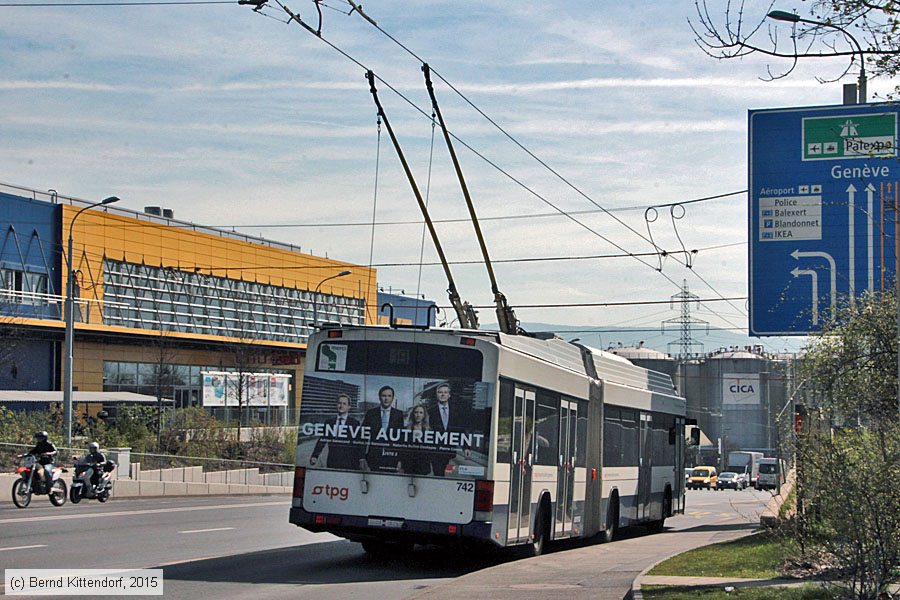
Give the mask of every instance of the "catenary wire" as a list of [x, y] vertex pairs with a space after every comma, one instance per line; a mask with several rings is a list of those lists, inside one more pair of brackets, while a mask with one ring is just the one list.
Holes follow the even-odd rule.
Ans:
[[75, 2], [67, 3], [63, 2], [17, 3], [0, 3], [0, 7], [23, 7], [28, 8], [51, 7], [108, 7], [131, 6], [156, 6], [189, 5], [238, 4], [237, 0], [160, 0], [162, 1], [102, 2]]
[[[505, 136], [509, 140], [579, 195], [612, 218], [621, 225], [643, 240], [654, 245], [650, 239], [606, 209], [581, 189], [526, 147], [504, 128], [487, 114], [464, 94], [438, 71], [429, 65], [431, 71], [466, 103]], [[377, 24], [373, 19], [363, 18], [389, 39], [422, 64], [427, 63], [424, 59]], [[695, 274], [708, 288], [722, 298], [722, 294], [700, 275], [695, 272]], [[677, 256], [672, 255], [675, 261], [681, 263]], [[666, 276], [673, 284], [678, 285], [672, 279]], [[731, 306], [740, 312], [741, 309]], [[657, 270], [662, 273], [661, 269]]]
[[[583, 223], [542, 196], [506, 171], [451, 132], [448, 132], [451, 136], [477, 156], [561, 214], [623, 252], [628, 252], [624, 248]], [[462, 94], [438, 72], [433, 72], [462, 98], [533, 158], [599, 209], [607, 210], [566, 179], [521, 144]], [[304, 28], [330, 47], [365, 70], [370, 70], [361, 62], [314, 30], [297, 15], [292, 12], [279, 0], [274, 0], [278, 5]], [[378, 81], [387, 87], [426, 118], [428, 114], [402, 93], [376, 74]], [[674, 286], [681, 287], [673, 278], [639, 257], [633, 258], [658, 272]], [[650, 241], [642, 234], [610, 213], [612, 218], [646, 241]], [[720, 298], [725, 297], [707, 281], [698, 275], [698, 278]], [[425, 63], [417, 55], [395, 40], [399, 44], [419, 61]], [[726, 317], [720, 317], [732, 326], [738, 326]], [[743, 310], [729, 302], [730, 306], [739, 312]], [[675, 255], [671, 255], [675, 261], [685, 265]], [[381, 31], [386, 35], [390, 36], [387, 32]]]
[[[657, 272], [674, 286], [680, 287], [678, 283], [667, 274], [660, 271], [650, 263], [635, 255], [557, 206], [474, 148], [451, 132], [448, 132], [451, 136], [477, 156], [546, 204], [580, 226], [624, 253], [631, 255], [634, 259]], [[274, 0], [281, 8], [302, 26], [324, 43], [362, 69], [369, 71], [367, 66], [335, 44], [316, 32], [297, 15], [292, 12], [279, 0]], [[425, 117], [430, 116], [404, 94], [375, 73], [375, 78], [382, 84], [406, 102], [414, 109]]]
[[[330, 223], [243, 224], [237, 226], [249, 228], [291, 228], [314, 227], [354, 227], [361, 226], [370, 227], [372, 222], [334, 222]], [[486, 216], [479, 216], [479, 221], [494, 221], [532, 219], [558, 217], [563, 216], [558, 212]], [[671, 204], [686, 204], [721, 199], [727, 197], [746, 193], [747, 189], [713, 196], [677, 202]], [[621, 212], [645, 210], [649, 208], [671, 205], [670, 204], [654, 204], [652, 205], [631, 206], [606, 209], [610, 212]], [[377, 221], [376, 226], [423, 225], [422, 220]], [[433, 223], [449, 224], [454, 223], [471, 223], [471, 218], [449, 218], [447, 219], [432, 219]], [[586, 209], [566, 212], [573, 215], [590, 215], [604, 212], [597, 209]], [[214, 224], [209, 227], [226, 228], [235, 226], [231, 224]]]

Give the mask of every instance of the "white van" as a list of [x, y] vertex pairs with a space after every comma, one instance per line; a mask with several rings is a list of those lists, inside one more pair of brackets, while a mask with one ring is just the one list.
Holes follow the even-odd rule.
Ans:
[[756, 488], [760, 490], [767, 489], [778, 489], [779, 483], [784, 483], [784, 461], [776, 458], [763, 458], [759, 460], [758, 474], [756, 484]]

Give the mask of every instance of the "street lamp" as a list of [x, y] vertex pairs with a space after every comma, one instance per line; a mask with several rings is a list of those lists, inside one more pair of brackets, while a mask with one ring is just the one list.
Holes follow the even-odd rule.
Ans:
[[864, 55], [861, 46], [854, 36], [844, 28], [832, 23], [819, 21], [803, 18], [796, 14], [778, 10], [768, 12], [767, 17], [775, 20], [793, 23], [800, 22], [815, 25], [833, 28], [841, 32], [853, 42], [859, 55], [860, 65], [860, 71], [858, 85], [858, 103], [863, 104], [867, 103], [866, 96], [867, 79], [866, 77], [864, 63]]
[[317, 324], [317, 297], [321, 287], [324, 283], [330, 280], [346, 276], [352, 274], [352, 270], [344, 270], [337, 274], [326, 278], [319, 282], [315, 289], [313, 301], [313, 327], [315, 328]]
[[121, 200], [115, 196], [111, 196], [100, 201], [84, 207], [73, 216], [70, 222], [66, 260], [67, 266], [67, 281], [64, 316], [65, 320], [64, 384], [63, 389], [64, 418], [66, 429], [66, 447], [71, 447], [72, 436], [73, 396], [72, 373], [73, 367], [74, 325], [74, 287], [75, 271], [73, 257], [73, 227], [76, 219], [85, 211], [96, 206], [112, 204]]

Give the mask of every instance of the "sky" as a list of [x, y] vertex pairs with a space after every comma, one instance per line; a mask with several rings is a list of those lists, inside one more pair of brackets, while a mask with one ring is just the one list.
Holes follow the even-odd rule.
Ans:
[[[447, 282], [429, 238], [424, 240], [419, 208], [384, 126], [379, 140], [375, 106], [365, 78], [366, 67], [376, 72], [380, 99], [431, 213], [448, 260], [473, 262], [450, 266], [462, 298], [476, 305], [490, 305], [494, 297], [441, 130], [433, 131], [419, 56], [434, 69], [435, 92], [448, 127], [458, 139], [456, 147], [500, 286], [512, 306], [668, 301], [685, 280], [691, 292], [708, 301], [692, 307], [692, 317], [741, 333], [747, 326], [747, 197], [747, 165], [747, 110], [841, 103], [841, 83], [820, 83], [815, 76], [837, 77], [846, 65], [838, 59], [801, 64], [788, 78], [766, 81], [767, 69], [787, 66], [755, 55], [738, 61], [715, 61], [697, 47], [688, 19], [696, 20], [694, 2], [499, 2], [367, 0], [362, 8], [393, 40], [351, 10], [345, 0], [322, 2], [321, 40], [294, 22], [274, 3], [259, 13], [238, 4], [80, 7], [0, 7], [0, 182], [94, 201], [115, 194], [123, 207], [166, 206], [180, 219], [300, 245], [304, 252], [378, 267], [378, 286], [446, 303]], [[519, 307], [520, 320], [564, 325], [651, 328], [680, 315], [677, 305]], [[319, 25], [315, 5], [307, 0], [287, 0], [284, 4], [314, 28]], [[686, 269], [684, 255], [600, 258], [590, 257], [659, 251], [697, 250]], [[676, 221], [665, 207], [645, 219], [646, 207], [733, 194], [676, 208]], [[769, 3], [749, 2], [747, 22], [760, 19]], [[869, 81], [869, 96], [889, 93], [890, 82]], [[787, 348], [797, 340], [762, 338], [769, 350]], [[710, 1], [710, 13], [720, 21], [725, 2]], [[484, 324], [496, 323], [491, 308], [479, 311]], [[789, 10], [804, 4], [787, 2], [777, 8]]]

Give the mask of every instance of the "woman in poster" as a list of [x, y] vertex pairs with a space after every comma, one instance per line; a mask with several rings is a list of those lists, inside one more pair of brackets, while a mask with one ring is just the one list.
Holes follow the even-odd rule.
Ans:
[[403, 452], [401, 456], [401, 466], [404, 473], [418, 475], [429, 475], [431, 470], [431, 464], [427, 453], [421, 445], [422, 434], [430, 429], [428, 412], [424, 404], [417, 404], [410, 409], [405, 420], [405, 428], [413, 432], [411, 436], [411, 445], [416, 445], [420, 448], [411, 449]]

